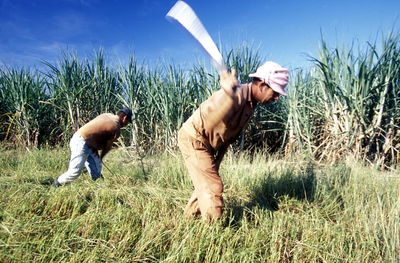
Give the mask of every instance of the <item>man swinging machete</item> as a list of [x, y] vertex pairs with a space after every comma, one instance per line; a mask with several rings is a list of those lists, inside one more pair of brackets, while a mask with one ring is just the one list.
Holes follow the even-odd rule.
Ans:
[[274, 62], [268, 61], [257, 69], [255, 73], [248, 75], [253, 78], [251, 83], [239, 85], [235, 69], [230, 73], [226, 71], [220, 72], [220, 82], [221, 88], [205, 101], [201, 105], [183, 125], [178, 134], [178, 144], [183, 156], [185, 163], [194, 186], [194, 191], [185, 208], [186, 217], [202, 216], [205, 220], [216, 220], [221, 218], [224, 205], [222, 196], [223, 190], [223, 183], [219, 175], [219, 168], [224, 155], [228, 147], [247, 124], [258, 103], [266, 104], [279, 99], [281, 95], [286, 96], [285, 88], [288, 84], [289, 76], [287, 69]]

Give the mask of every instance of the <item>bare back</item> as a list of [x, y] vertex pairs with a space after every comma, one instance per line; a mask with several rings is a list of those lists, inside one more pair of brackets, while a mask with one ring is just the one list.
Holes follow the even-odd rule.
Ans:
[[120, 127], [119, 120], [118, 116], [110, 113], [105, 113], [98, 116], [83, 126], [78, 130], [78, 134], [82, 136], [85, 140], [88, 145], [94, 150], [104, 150], [107, 146], [118, 138], [120, 134]]

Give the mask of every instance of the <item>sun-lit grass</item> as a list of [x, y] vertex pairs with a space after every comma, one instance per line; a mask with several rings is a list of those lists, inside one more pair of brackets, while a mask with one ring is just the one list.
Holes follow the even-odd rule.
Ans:
[[183, 219], [183, 208], [192, 191], [192, 187], [179, 153], [144, 158], [142, 167], [139, 161], [130, 157], [124, 149], [114, 150], [105, 159], [105, 163], [112, 173], [104, 167], [104, 180], [92, 182], [86, 173], [69, 185], [55, 189], [49, 186], [52, 180], [66, 169], [69, 157], [68, 148], [34, 150], [26, 151], [0, 149], [0, 262], [166, 262], [399, 262], [400, 246], [400, 182], [399, 171], [383, 172], [364, 167], [353, 161], [331, 165], [318, 165], [304, 158], [289, 160], [258, 154], [253, 156], [228, 154], [221, 168], [221, 175], [225, 183], [225, 196], [226, 210], [223, 218], [219, 223], [209, 224], [197, 219], [191, 220]]

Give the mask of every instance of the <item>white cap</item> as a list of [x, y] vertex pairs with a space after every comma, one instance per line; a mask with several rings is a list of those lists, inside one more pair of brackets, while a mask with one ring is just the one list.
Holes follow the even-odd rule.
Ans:
[[285, 92], [285, 88], [287, 85], [289, 80], [289, 76], [288, 69], [282, 67], [278, 64], [274, 62], [270, 61], [265, 62], [262, 66], [258, 67], [257, 71], [254, 73], [249, 74], [249, 77], [254, 77], [258, 78], [265, 83], [275, 91], [281, 94], [282, 95], [287, 96], [287, 93]]

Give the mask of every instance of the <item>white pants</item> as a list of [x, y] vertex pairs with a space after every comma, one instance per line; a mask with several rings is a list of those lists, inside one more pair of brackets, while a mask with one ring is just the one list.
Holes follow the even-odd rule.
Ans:
[[84, 166], [85, 166], [92, 179], [95, 180], [101, 177], [101, 161], [99, 156], [97, 152], [93, 151], [87, 144], [85, 140], [77, 133], [75, 133], [72, 138], [70, 142], [71, 157], [68, 170], [65, 173], [58, 177], [57, 181], [62, 185], [68, 183], [69, 183], [78, 178]]

